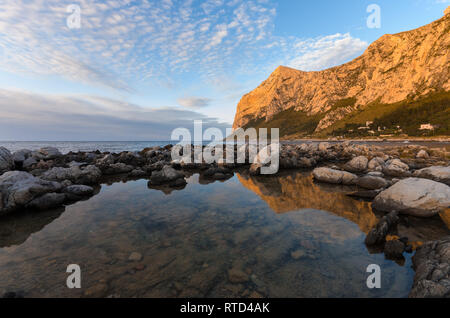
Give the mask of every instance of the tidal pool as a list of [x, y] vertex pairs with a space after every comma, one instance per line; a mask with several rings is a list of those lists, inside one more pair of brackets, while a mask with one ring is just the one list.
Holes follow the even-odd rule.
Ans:
[[[147, 180], [143, 180], [103, 184], [98, 194], [88, 200], [79, 202], [61, 209], [37, 213], [25, 212], [16, 215], [0, 218], [0, 293], [17, 292], [26, 297], [407, 297], [413, 281], [410, 254], [401, 262], [386, 260], [383, 254], [368, 250], [364, 243], [365, 234], [378, 221], [368, 202], [359, 201], [346, 196], [345, 189], [314, 184], [309, 172], [290, 172], [274, 177], [251, 177], [240, 173], [227, 181], [208, 183], [194, 173], [188, 180], [188, 185], [183, 190], [163, 191], [148, 188]], [[449, 230], [441, 220], [433, 220], [425, 231], [411, 229], [411, 225], [403, 226], [417, 240], [448, 234]], [[366, 285], [368, 264], [378, 264], [381, 268], [382, 289], [369, 289]], [[66, 285], [68, 264], [78, 264], [81, 269], [81, 289], [69, 289]]]

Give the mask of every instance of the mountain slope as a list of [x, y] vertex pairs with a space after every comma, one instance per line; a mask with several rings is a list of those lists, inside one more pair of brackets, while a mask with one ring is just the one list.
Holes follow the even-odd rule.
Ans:
[[286, 67], [280, 66], [256, 89], [243, 97], [238, 105], [233, 128], [255, 126], [274, 127], [274, 120], [282, 129], [282, 135], [331, 133], [334, 125], [355, 113], [363, 111], [369, 106], [399, 103], [411, 100], [419, 100], [423, 97], [450, 90], [449, 68], [450, 36], [450, 11], [448, 8], [444, 17], [432, 23], [414, 30], [392, 35], [385, 35], [370, 45], [361, 56], [346, 64], [317, 72], [305, 72]]

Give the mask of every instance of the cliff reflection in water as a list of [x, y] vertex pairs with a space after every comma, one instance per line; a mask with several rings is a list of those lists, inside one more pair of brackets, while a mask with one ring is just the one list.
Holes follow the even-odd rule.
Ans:
[[309, 173], [298, 172], [293, 174], [282, 174], [278, 176], [261, 176], [257, 177], [239, 174], [237, 176], [242, 185], [255, 193], [268, 204], [271, 209], [277, 213], [284, 213], [302, 209], [312, 209], [328, 211], [345, 218], [357, 224], [362, 232], [368, 233], [372, 227], [377, 224], [377, 216], [372, 212], [371, 203], [363, 201], [356, 200], [347, 196], [346, 193], [351, 191], [352, 187], [331, 185], [317, 184], [313, 181], [313, 176]]

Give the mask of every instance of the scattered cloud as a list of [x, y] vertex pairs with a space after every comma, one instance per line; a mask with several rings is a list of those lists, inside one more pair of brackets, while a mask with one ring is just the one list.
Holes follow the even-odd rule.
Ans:
[[146, 140], [170, 140], [172, 130], [180, 127], [192, 129], [194, 120], [202, 120], [205, 129], [209, 127], [216, 127], [224, 131], [229, 126], [215, 119], [190, 110], [183, 110], [176, 107], [163, 107], [155, 109], [144, 108], [127, 102], [95, 96], [83, 95], [78, 96], [44, 95], [22, 91], [0, 89], [0, 135], [3, 140], [92, 140], [93, 136], [97, 140]]
[[0, 68], [9, 71], [61, 76], [73, 81], [100, 85], [119, 90], [131, 91], [133, 84], [153, 79], [170, 78], [185, 73], [193, 73], [212, 81], [218, 77], [236, 74], [258, 74], [266, 71], [259, 66], [278, 62], [306, 69], [313, 69], [329, 67], [362, 50], [365, 43], [346, 34], [306, 40], [273, 35], [277, 4], [272, 0], [208, 0], [201, 2], [190, 0], [139, 1], [121, 0], [79, 0], [75, 2], [80, 6], [81, 29], [68, 28], [67, 19], [72, 13], [66, 9], [74, 0], [2, 0], [0, 4]]
[[177, 101], [180, 106], [187, 108], [196, 109], [206, 107], [210, 105], [211, 99], [207, 98], [199, 97], [182, 97], [184, 98], [179, 98]]

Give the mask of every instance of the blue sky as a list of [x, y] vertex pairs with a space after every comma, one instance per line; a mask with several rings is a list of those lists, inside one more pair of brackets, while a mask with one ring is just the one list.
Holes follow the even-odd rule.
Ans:
[[[3, 0], [0, 4], [0, 140], [169, 140], [171, 130], [177, 127], [191, 127], [193, 119], [202, 119], [207, 126], [231, 127], [237, 103], [242, 95], [254, 89], [280, 64], [304, 70], [318, 70], [344, 63], [361, 54], [369, 44], [386, 33], [395, 33], [419, 27], [441, 17], [450, 0], [391, 0], [375, 1], [353, 0], [334, 1], [268, 0], [169, 0], [149, 1], [113, 0], [109, 1], [79, 0]], [[369, 4], [377, 4], [381, 9], [381, 29], [367, 28], [366, 21], [369, 15], [366, 11]], [[81, 28], [68, 28], [67, 19], [73, 13], [66, 10], [71, 3], [80, 6]]]

